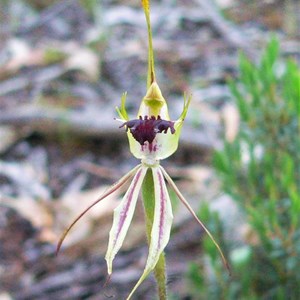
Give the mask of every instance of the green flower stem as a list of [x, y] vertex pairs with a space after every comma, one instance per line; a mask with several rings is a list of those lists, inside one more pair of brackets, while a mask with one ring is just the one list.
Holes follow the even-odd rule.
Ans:
[[[148, 242], [150, 245], [151, 235], [151, 231], [154, 217], [155, 199], [154, 185], [151, 167], [147, 172], [142, 187], [142, 196], [144, 205], [146, 224], [146, 230]], [[154, 271], [155, 278], [157, 282], [159, 298], [161, 300], [167, 300], [166, 277], [166, 273], [165, 256], [162, 252], [158, 261]]]
[[154, 270], [154, 274], [157, 282], [158, 287], [158, 291], [159, 299], [162, 300], [166, 300], [167, 298], [166, 278], [166, 269], [165, 256], [164, 251], [160, 256], [160, 257]]
[[149, 0], [142, 0], [142, 3], [144, 10], [147, 26], [148, 36], [148, 69], [147, 84], [147, 88], [148, 90], [150, 86], [155, 80], [156, 82], [155, 74], [154, 57], [152, 39], [152, 32], [150, 18], [150, 5]]

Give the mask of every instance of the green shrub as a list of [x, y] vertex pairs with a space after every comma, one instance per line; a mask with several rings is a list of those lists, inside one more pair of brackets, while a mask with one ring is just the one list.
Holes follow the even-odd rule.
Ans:
[[[242, 54], [240, 58], [238, 82], [230, 81], [229, 86], [240, 115], [239, 132], [233, 142], [225, 141], [223, 149], [214, 154], [214, 165], [222, 184], [223, 191], [235, 201], [250, 229], [252, 239], [245, 238], [245, 244], [236, 250], [225, 238], [221, 230], [223, 226], [218, 216], [206, 207], [202, 208], [201, 218], [212, 230], [218, 240], [225, 244], [234, 272], [230, 279], [221, 265], [214, 249], [207, 246], [208, 240], [203, 241], [206, 257], [209, 262], [209, 273], [204, 275], [194, 265], [190, 268], [189, 277], [195, 290], [196, 299], [300, 299], [300, 69], [293, 60], [279, 60], [279, 42], [273, 38], [269, 43], [257, 67]], [[195, 285], [195, 279], [198, 275], [198, 285]]]

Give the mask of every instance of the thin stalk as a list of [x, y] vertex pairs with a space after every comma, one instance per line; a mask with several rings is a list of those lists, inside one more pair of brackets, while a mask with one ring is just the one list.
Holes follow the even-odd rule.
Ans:
[[[152, 173], [152, 169], [149, 169], [145, 177], [142, 187], [142, 194], [145, 213], [146, 225], [146, 229], [148, 244], [150, 244], [151, 238], [151, 231], [154, 217], [155, 199], [154, 185]], [[160, 257], [154, 270], [154, 275], [157, 283], [159, 299], [162, 300], [166, 300], [167, 298], [166, 277], [166, 273], [165, 256], [163, 252]]]
[[142, 0], [142, 4], [144, 9], [147, 26], [148, 36], [148, 64], [147, 83], [147, 90], [153, 82], [156, 81], [155, 73], [154, 56], [152, 40], [152, 32], [150, 18], [150, 4], [148, 0]]

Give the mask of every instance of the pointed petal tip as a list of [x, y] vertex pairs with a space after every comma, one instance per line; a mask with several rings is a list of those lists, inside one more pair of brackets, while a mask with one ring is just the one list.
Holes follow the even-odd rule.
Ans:
[[113, 261], [117, 253], [122, 245], [128, 230], [135, 210], [136, 204], [141, 187], [146, 173], [149, 167], [140, 167], [137, 171], [128, 189], [120, 203], [114, 210], [113, 224], [109, 234], [109, 239], [107, 251], [105, 257], [107, 264], [108, 274], [112, 274], [112, 267]]
[[155, 189], [155, 199], [154, 218], [151, 233], [151, 239], [149, 247], [149, 251], [147, 260], [145, 268], [143, 273], [131, 291], [129, 295], [125, 300], [130, 300], [133, 295], [138, 288], [148, 276], [154, 269], [158, 261], [161, 254], [169, 241], [172, 221], [173, 217], [171, 203], [164, 178], [163, 173], [159, 167], [153, 167], [152, 170], [153, 181]]
[[126, 299], [126, 300], [130, 300], [133, 295], [137, 289], [147, 277], [150, 274], [151, 270], [144, 270], [144, 271], [140, 278], [134, 287], [131, 291], [127, 298]]
[[232, 275], [232, 270], [230, 265], [228, 261], [227, 260], [223, 254], [223, 258], [221, 255], [222, 262], [228, 273], [229, 277], [232, 277], [233, 273]]
[[109, 275], [107, 276], [105, 281], [103, 285], [103, 288], [106, 288], [108, 285], [111, 279], [111, 274], [107, 274]]
[[183, 110], [179, 118], [179, 120], [185, 121], [183, 120], [185, 119], [191, 102], [192, 98], [192, 94], [184, 94], [184, 101]]
[[112, 272], [112, 260], [110, 256], [109, 258], [106, 254], [105, 259], [107, 263], [107, 272], [109, 277], [111, 276]]
[[68, 232], [65, 232], [60, 238], [56, 246], [55, 256], [58, 256], [59, 253], [63, 242]]

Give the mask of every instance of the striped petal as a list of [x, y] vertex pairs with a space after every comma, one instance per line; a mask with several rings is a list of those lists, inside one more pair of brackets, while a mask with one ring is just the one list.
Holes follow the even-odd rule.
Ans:
[[141, 168], [141, 165], [138, 165], [130, 171], [119, 180], [111, 186], [102, 194], [100, 198], [99, 198], [95, 201], [82, 212], [71, 224], [65, 231], [61, 237], [57, 245], [56, 251], [56, 255], [59, 252], [63, 242], [69, 232], [72, 228], [82, 216], [83, 216], [93, 207], [98, 203], [103, 200], [108, 196], [119, 189], [120, 188], [131, 178], [132, 178], [136, 171], [140, 168]]
[[143, 166], [138, 169], [129, 187], [120, 204], [115, 208], [114, 213], [113, 224], [109, 236], [109, 240], [107, 252], [105, 258], [107, 262], [108, 272], [109, 276], [112, 272], [112, 263], [115, 256], [121, 247], [125, 238], [127, 232], [133, 216], [140, 189], [144, 178], [148, 168]]
[[210, 232], [207, 228], [197, 216], [196, 214], [190, 205], [181, 193], [177, 187], [174, 182], [164, 169], [164, 168], [160, 166], [159, 168], [160, 168], [163, 173], [163, 174], [167, 181], [173, 189], [178, 197], [194, 218], [198, 223], [201, 226], [212, 241], [216, 247], [220, 255], [224, 265], [227, 269], [230, 275], [230, 267], [220, 247]]
[[131, 292], [127, 299], [130, 299], [134, 292], [145, 279], [149, 274], [155, 267], [158, 261], [161, 254], [169, 241], [171, 228], [173, 217], [171, 203], [168, 192], [165, 182], [163, 174], [160, 167], [153, 167], [152, 169], [155, 191], [155, 207], [153, 224], [151, 234], [151, 239], [149, 248], [149, 252], [145, 268], [143, 273], [139, 280]]

